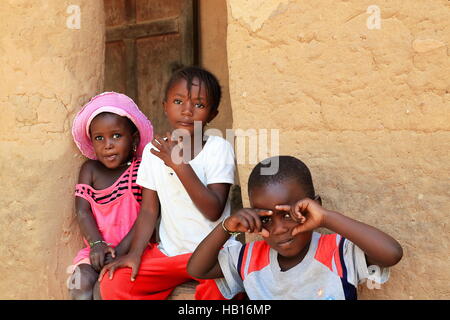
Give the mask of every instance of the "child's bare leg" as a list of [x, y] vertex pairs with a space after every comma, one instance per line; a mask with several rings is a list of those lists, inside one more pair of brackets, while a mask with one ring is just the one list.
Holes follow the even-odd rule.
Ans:
[[93, 289], [93, 299], [96, 300], [102, 300], [100, 292], [100, 283], [101, 282], [97, 281], [96, 282]]
[[97, 282], [99, 274], [95, 271], [91, 265], [87, 264], [81, 264], [76, 267], [74, 272], [71, 277], [70, 282], [72, 286], [69, 290], [70, 295], [73, 300], [93, 300], [93, 290], [94, 286]]

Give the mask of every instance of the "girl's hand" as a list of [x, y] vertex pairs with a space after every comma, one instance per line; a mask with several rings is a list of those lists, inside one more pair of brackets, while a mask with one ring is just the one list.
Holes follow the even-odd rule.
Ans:
[[[115, 254], [114, 257], [111, 253], [107, 253], [105, 257], [105, 260], [104, 265], [106, 265], [112, 263], [116, 259], [121, 256], [125, 255], [128, 251], [129, 247], [129, 243], [125, 243], [126, 238], [125, 238], [113, 249], [115, 250]], [[128, 235], [125, 237], [129, 237]]]
[[227, 230], [231, 232], [243, 232], [256, 233], [261, 235], [264, 237], [269, 237], [269, 232], [263, 226], [261, 219], [261, 217], [270, 216], [273, 212], [269, 210], [265, 210], [246, 208], [244, 208], [239, 210], [231, 216], [225, 219], [224, 225]]
[[154, 140], [153, 138], [152, 143], [159, 151], [150, 148], [150, 152], [159, 158], [164, 161], [165, 165], [173, 169], [177, 165], [181, 164], [183, 159], [183, 153], [182, 142], [178, 141], [172, 141], [170, 132], [166, 132], [166, 137], [160, 137], [159, 135], [155, 135]]
[[115, 250], [114, 248], [109, 246], [105, 243], [104, 242], [100, 242], [100, 243], [94, 245], [90, 250], [90, 261], [93, 268], [98, 272], [102, 269], [105, 263], [105, 258], [107, 254], [111, 254], [112, 258], [116, 257], [115, 256]]
[[131, 281], [135, 281], [139, 268], [141, 261], [141, 257], [137, 255], [131, 254], [127, 254], [116, 259], [111, 263], [104, 266], [100, 273], [98, 281], [101, 281], [105, 273], [108, 272], [109, 274], [109, 279], [113, 278], [114, 271], [119, 268], [127, 267], [131, 268]]
[[293, 220], [299, 223], [299, 225], [295, 227], [292, 232], [292, 237], [301, 232], [311, 231], [324, 225], [324, 220], [326, 215], [328, 211], [322, 207], [319, 203], [309, 198], [305, 198], [295, 203], [293, 206], [289, 205], [279, 205], [275, 206], [275, 209], [284, 211], [289, 212]]
[[[104, 266], [105, 265], [106, 265], [114, 261], [116, 259], [111, 255], [113, 254], [107, 253], [105, 256]], [[117, 258], [117, 254], [116, 252], [116, 256]]]

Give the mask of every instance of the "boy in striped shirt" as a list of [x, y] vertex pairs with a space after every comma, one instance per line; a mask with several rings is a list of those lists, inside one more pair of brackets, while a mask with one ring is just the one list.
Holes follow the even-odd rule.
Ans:
[[[390, 236], [375, 228], [334, 211], [328, 210], [321, 206], [321, 199], [315, 193], [310, 171], [302, 161], [290, 156], [277, 156], [263, 161], [254, 168], [249, 178], [248, 191], [251, 208], [244, 208], [227, 218], [202, 241], [193, 254], [188, 265], [188, 272], [194, 277], [202, 279], [215, 279], [218, 286], [224, 296], [230, 298], [241, 292], [245, 292], [250, 299], [326, 299], [330, 300], [347, 299], [357, 299], [356, 286], [368, 279], [383, 284], [389, 277], [389, 267], [399, 263], [403, 253], [400, 244]], [[223, 244], [236, 232], [247, 232], [260, 234], [264, 240], [222, 248]], [[278, 171], [270, 175], [261, 174], [273, 163], [278, 163]], [[320, 227], [328, 229], [336, 233], [324, 235], [313, 231]]]

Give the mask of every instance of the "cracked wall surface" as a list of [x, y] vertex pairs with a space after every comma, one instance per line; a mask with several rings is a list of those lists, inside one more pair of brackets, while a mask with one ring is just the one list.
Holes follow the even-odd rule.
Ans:
[[0, 268], [0, 299], [59, 299], [67, 297], [65, 282], [69, 275], [66, 270], [81, 245], [79, 233], [73, 210], [73, 192], [82, 158], [72, 139], [70, 130], [74, 115], [92, 96], [100, 91], [103, 86], [104, 35], [103, 1], [77, 0], [76, 4], [81, 8], [80, 29], [68, 29], [67, 20], [74, 12], [67, 12], [68, 6], [76, 3], [69, 1], [2, 0], [0, 4], [0, 103], [2, 111], [0, 117], [0, 169], [1, 177], [0, 194], [0, 254], [2, 261]]
[[[371, 1], [291, 0], [246, 1], [228, 0], [228, 27], [227, 50], [234, 129], [279, 129], [279, 153], [297, 156], [311, 168], [317, 192], [321, 195], [325, 206], [382, 229], [398, 240], [404, 248], [404, 256], [401, 262], [391, 270], [391, 280], [379, 290], [369, 290], [364, 284], [361, 288], [361, 299], [450, 299], [449, 247], [450, 179], [450, 68], [449, 51], [450, 29], [450, 2], [443, 0], [435, 1], [415, 0], [377, 1], [381, 16], [381, 29], [368, 29], [368, 7], [375, 4]], [[247, 162], [238, 166], [245, 206], [249, 204], [246, 191], [248, 176], [253, 165]]]

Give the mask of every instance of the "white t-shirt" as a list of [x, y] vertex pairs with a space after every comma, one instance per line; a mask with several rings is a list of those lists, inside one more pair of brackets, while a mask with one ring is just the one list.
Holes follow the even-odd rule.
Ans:
[[380, 268], [375, 266], [367, 267], [365, 256], [364, 252], [353, 243], [337, 234], [322, 235], [314, 231], [307, 254], [301, 262], [287, 271], [281, 271], [277, 258], [278, 253], [263, 240], [249, 243], [245, 245], [238, 243], [232, 246], [224, 247], [219, 254], [219, 262], [224, 278], [216, 279], [217, 286], [225, 297], [230, 299], [240, 292], [246, 292], [250, 300], [330, 300], [357, 299], [357, 285], [367, 280], [372, 282], [367, 285], [379, 286], [387, 281], [389, 277], [389, 268]]
[[[172, 169], [165, 165], [162, 160], [150, 152], [151, 148], [156, 149], [150, 142], [144, 149], [136, 183], [148, 189], [156, 191], [160, 200], [161, 212], [161, 222], [159, 232], [160, 240], [159, 249], [169, 256], [173, 256], [193, 252], [198, 245], [212, 230], [218, 224], [226, 217], [230, 215], [230, 203], [229, 198], [220, 219], [213, 222], [204, 217], [196, 207], [179, 179]], [[221, 183], [234, 184], [235, 164], [234, 152], [231, 144], [223, 138], [216, 136], [209, 136], [201, 152], [189, 163], [199, 179], [205, 186], [210, 184]]]

